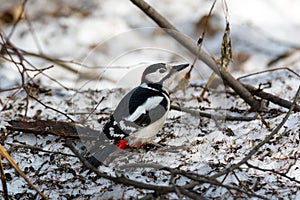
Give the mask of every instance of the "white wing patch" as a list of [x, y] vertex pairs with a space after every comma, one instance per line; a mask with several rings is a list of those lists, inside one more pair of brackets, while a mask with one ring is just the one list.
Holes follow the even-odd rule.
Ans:
[[119, 123], [121, 129], [123, 130], [127, 130], [132, 132], [136, 131], [136, 128], [131, 126], [126, 126], [123, 120], [122, 119]]
[[133, 122], [138, 119], [141, 115], [146, 113], [146, 111], [153, 109], [159, 105], [164, 98], [165, 97], [157, 96], [153, 96], [155, 97], [148, 98], [146, 102], [137, 108], [130, 116], [125, 119], [132, 122]]
[[113, 137], [122, 137], [120, 138], [125, 137], [125, 136], [126, 135], [122, 134], [115, 133], [115, 131], [113, 127], [110, 127], [109, 130], [109, 134]]

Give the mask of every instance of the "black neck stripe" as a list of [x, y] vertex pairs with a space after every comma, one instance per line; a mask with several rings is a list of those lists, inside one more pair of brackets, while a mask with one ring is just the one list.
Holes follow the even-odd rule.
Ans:
[[164, 90], [161, 84], [153, 83], [147, 83], [147, 86], [154, 89], [158, 90], [158, 91], [163, 93], [167, 95], [169, 98], [169, 96], [168, 92]]

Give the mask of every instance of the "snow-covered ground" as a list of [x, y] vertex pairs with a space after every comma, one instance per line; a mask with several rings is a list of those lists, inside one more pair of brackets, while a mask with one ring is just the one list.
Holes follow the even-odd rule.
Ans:
[[[128, 89], [139, 84], [141, 71], [148, 65], [156, 62], [181, 63], [191, 63], [194, 59], [184, 48], [160, 29], [143, 13], [129, 1], [110, 0], [62, 1], [28, 0], [25, 11], [30, 24], [24, 20], [19, 22], [10, 40], [15, 46], [28, 52], [42, 53], [47, 56], [65, 61], [64, 63], [78, 71], [73, 73], [57, 63], [29, 55], [25, 56], [35, 67], [42, 68], [55, 65], [44, 73], [52, 77], [68, 88], [77, 89], [68, 91], [55, 82], [40, 73], [35, 79], [41, 88], [50, 89], [49, 93], [39, 94], [38, 98], [48, 105], [66, 113], [77, 121], [84, 119], [94, 108], [102, 97], [106, 97], [92, 116], [87, 120], [86, 124], [98, 130], [102, 128], [105, 120], [111, 112]], [[120, 170], [119, 172], [137, 180], [158, 184], [165, 184], [166, 174], [147, 169], [121, 170], [122, 166], [129, 163], [156, 163], [202, 174], [212, 174], [240, 160], [256, 144], [271, 132], [257, 120], [246, 122], [219, 122], [218, 127], [214, 121], [204, 118], [194, 117], [186, 113], [172, 111], [163, 129], [153, 141], [164, 146], [154, 151], [127, 153], [100, 170], [112, 173], [113, 168]], [[300, 16], [299, 12], [300, 2], [296, 0], [261, 0], [229, 0], [228, 4], [234, 60], [230, 70], [236, 77], [258, 71], [280, 67], [288, 67], [300, 74]], [[79, 174], [81, 164], [63, 144], [63, 139], [52, 136], [36, 136], [32, 134], [13, 133], [1, 142], [21, 168], [37, 187], [52, 199], [85, 198], [97, 199], [142, 197], [146, 191], [113, 184], [109, 181]], [[300, 150], [299, 145], [300, 117], [299, 113], [293, 113], [280, 133], [286, 132], [279, 141], [264, 145], [259, 154], [250, 160], [251, 164], [266, 169], [274, 169], [300, 181]], [[201, 32], [199, 26], [202, 17], [207, 14], [213, 1], [197, 0], [176, 1], [168, 0], [152, 0], [148, 2], [174, 24], [183, 33], [196, 42]], [[282, 198], [291, 199], [300, 198], [299, 184], [271, 173], [250, 169], [243, 166], [245, 170], [235, 172], [238, 179], [232, 175], [226, 178], [224, 183], [243, 184], [251, 188], [257, 187], [255, 192], [272, 199]], [[188, 87], [185, 93], [179, 92], [172, 95], [173, 100], [186, 107], [196, 108], [200, 106], [206, 108], [237, 108], [243, 110], [249, 109], [242, 100], [220, 92], [225, 87], [220, 87], [209, 92], [210, 103], [197, 101], [195, 97], [199, 95], [211, 72], [202, 62], [198, 61], [192, 75], [192, 85]], [[255, 86], [264, 83], [271, 82], [271, 87], [267, 91], [290, 101], [291, 102], [300, 83], [300, 78], [286, 70], [279, 70], [250, 77], [242, 80]], [[0, 109], [6, 108], [0, 112], [1, 134], [4, 139], [6, 120], [18, 119], [25, 114], [25, 95], [24, 91], [10, 99], [11, 92], [0, 92]], [[221, 1], [217, 1], [211, 25], [214, 31], [208, 33], [204, 42], [204, 48], [212, 55], [219, 57], [225, 22], [224, 11]], [[35, 192], [26, 185], [24, 180], [15, 174], [4, 160], [9, 193], [14, 198], [22, 197], [32, 199]], [[12, 87], [20, 83], [21, 79], [16, 67], [11, 63], [0, 60], [0, 90]], [[66, 117], [46, 108], [31, 99], [27, 116], [33, 117], [38, 110], [42, 111], [39, 117], [43, 119], [67, 121]], [[205, 197], [226, 199], [232, 197], [225, 189], [203, 185], [198, 188]], [[10, 1], [0, 0], [0, 14], [15, 7], [19, 1]], [[279, 124], [286, 113], [266, 119], [272, 129]], [[5, 24], [0, 16], [0, 27], [7, 37], [12, 29], [12, 24]], [[38, 147], [46, 151], [12, 147], [20, 144]], [[268, 63], [287, 52], [291, 53], [268, 67]], [[270, 108], [286, 110], [270, 103]], [[185, 179], [179, 179], [177, 184], [184, 184]], [[167, 198], [179, 198], [174, 194]], [[229, 135], [225, 128], [232, 131]], [[51, 152], [58, 152], [53, 157]]]

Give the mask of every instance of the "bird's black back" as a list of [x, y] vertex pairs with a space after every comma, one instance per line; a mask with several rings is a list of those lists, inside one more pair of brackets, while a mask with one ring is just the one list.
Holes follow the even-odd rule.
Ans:
[[[144, 87], [140, 86], [132, 90], [121, 100], [110, 119], [105, 125], [103, 131], [109, 139], [117, 141], [124, 138], [146, 126], [147, 126], [164, 116], [164, 115], [169, 108], [169, 97], [167, 93], [163, 91], [161, 86], [153, 84], [148, 87]], [[126, 119], [133, 114], [141, 105], [145, 104], [147, 100], [152, 97], [161, 97], [162, 99], [160, 103], [155, 107], [149, 110], [144, 113], [140, 113], [139, 117], [133, 121]]]

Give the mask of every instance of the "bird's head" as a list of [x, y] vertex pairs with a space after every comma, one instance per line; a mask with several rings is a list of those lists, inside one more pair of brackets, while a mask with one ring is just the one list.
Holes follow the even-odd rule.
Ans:
[[176, 74], [177, 73], [186, 68], [190, 65], [188, 64], [184, 64], [172, 66], [164, 63], [156, 63], [158, 64], [149, 65], [151, 66], [147, 67], [143, 73], [141, 82], [143, 83], [150, 84], [158, 84], [162, 86], [164, 88], [169, 88], [170, 85], [174, 79]]

